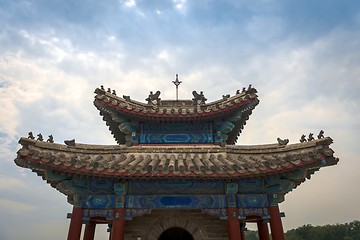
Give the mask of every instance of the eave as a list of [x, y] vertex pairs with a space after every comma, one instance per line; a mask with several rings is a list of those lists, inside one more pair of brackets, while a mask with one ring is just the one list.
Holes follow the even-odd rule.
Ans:
[[112, 146], [77, 144], [73, 147], [60, 144], [50, 143], [21, 138], [19, 142], [22, 146], [14, 162], [19, 166], [31, 169], [46, 178], [44, 172], [49, 171], [56, 172], [65, 176], [77, 176], [85, 178], [130, 179], [136, 178], [151, 179], [171, 179], [175, 178], [192, 179], [236, 179], [257, 178], [290, 174], [300, 169], [304, 170], [304, 176], [298, 179], [298, 184], [322, 167], [334, 165], [339, 161], [333, 155], [333, 151], [329, 146], [332, 142], [331, 138], [325, 138], [309, 142], [282, 146], [276, 144], [252, 146], [245, 146], [229, 145], [222, 147], [215, 145], [195, 145], [139, 146], [128, 147], [123, 145], [110, 145]]

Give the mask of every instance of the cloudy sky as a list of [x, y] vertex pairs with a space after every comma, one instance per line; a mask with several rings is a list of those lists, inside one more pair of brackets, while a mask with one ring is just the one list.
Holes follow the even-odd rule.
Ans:
[[[175, 88], [171, 81], [179, 74], [180, 80], [179, 95], [180, 99], [190, 99], [192, 90], [203, 91], [209, 101], [217, 100], [224, 94], [234, 94], [236, 90], [251, 84], [258, 90], [260, 103], [251, 116], [237, 144], [251, 144], [274, 143], [277, 137], [289, 138], [291, 143], [297, 143], [301, 134], [317, 133], [322, 129], [335, 140], [332, 147], [340, 161], [337, 166], [322, 169], [288, 195], [279, 208], [287, 214], [283, 224], [286, 230], [306, 224], [320, 225], [350, 222], [359, 219], [360, 147], [360, 2], [355, 0], [282, 1], [264, 0], [200, 0], [189, 1], [183, 0], [128, 0], [82, 1], [58, 0], [14, 1], [0, 0], [0, 239], [12, 240], [23, 239], [66, 239], [69, 220], [65, 216], [72, 209], [62, 194], [53, 189], [31, 171], [19, 168], [13, 163], [18, 147], [17, 140], [31, 131], [47, 136], [52, 134], [56, 142], [74, 138], [82, 143], [115, 144], [114, 140], [92, 103], [95, 89], [101, 85], [115, 89], [119, 95], [130, 95], [133, 99], [144, 101], [150, 91], [161, 90], [161, 99], [175, 99]], [[101, 240], [108, 239], [104, 228], [100, 228], [96, 237]]]

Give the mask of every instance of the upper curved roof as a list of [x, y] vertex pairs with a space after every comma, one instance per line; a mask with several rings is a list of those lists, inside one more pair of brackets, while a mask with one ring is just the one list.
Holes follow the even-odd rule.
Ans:
[[139, 102], [131, 99], [127, 96], [120, 97], [103, 89], [99, 88], [95, 90], [96, 95], [94, 100], [94, 104], [100, 112], [118, 144], [126, 144], [125, 135], [118, 127], [120, 122], [126, 119], [144, 122], [157, 122], [161, 121], [174, 122], [203, 121], [207, 121], [226, 120], [231, 118], [235, 126], [228, 134], [227, 144], [235, 144], [237, 139], [253, 110], [259, 102], [256, 89], [249, 86], [248, 90], [238, 91], [236, 95], [232, 96], [224, 96], [220, 100], [208, 103], [194, 100], [166, 100], [156, 99], [147, 103]]

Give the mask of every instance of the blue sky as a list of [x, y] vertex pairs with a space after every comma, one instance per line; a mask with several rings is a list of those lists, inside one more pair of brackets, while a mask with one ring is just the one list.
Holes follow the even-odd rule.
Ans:
[[[175, 99], [175, 88], [172, 83], [177, 73], [180, 77], [179, 98], [190, 99], [192, 90], [202, 90], [209, 101], [217, 100], [224, 94], [234, 94], [236, 90], [251, 84], [258, 90], [260, 103], [251, 116], [237, 144], [254, 144], [275, 143], [277, 137], [289, 138], [291, 143], [296, 143], [301, 135], [322, 130], [335, 141], [332, 147], [340, 161], [337, 166], [322, 169], [286, 197], [286, 201], [279, 207], [285, 212], [284, 227], [290, 229], [305, 224], [324, 225], [359, 220], [360, 211], [358, 207], [360, 175], [359, 147], [360, 139], [360, 3], [356, 1], [312, 1], [232, 0], [174, 1], [66, 1], [10, 1], [0, 0], [0, 129], [0, 239], [65, 239], [69, 222], [64, 218], [71, 208], [62, 194], [53, 189], [31, 171], [19, 168], [13, 163], [18, 147], [17, 140], [31, 131], [47, 136], [52, 134], [56, 142], [74, 138], [82, 143], [116, 144], [93, 104], [94, 89], [102, 85], [116, 90], [119, 95], [130, 95], [133, 99], [144, 101], [150, 91], [161, 90], [161, 99]], [[96, 239], [107, 239], [105, 228], [100, 228]], [[12, 226], [19, 226], [23, 231], [16, 231]]]

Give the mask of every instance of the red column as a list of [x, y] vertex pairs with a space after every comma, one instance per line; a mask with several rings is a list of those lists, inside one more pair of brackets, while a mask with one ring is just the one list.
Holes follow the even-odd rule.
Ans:
[[83, 240], [94, 240], [94, 239], [96, 224], [95, 222], [90, 222], [86, 224], [85, 229]]
[[270, 240], [269, 235], [268, 227], [267, 223], [261, 220], [256, 222], [258, 223], [257, 224], [259, 237], [260, 240]]
[[238, 217], [238, 209], [234, 207], [230, 207], [232, 208], [227, 208], [228, 222], [228, 234], [229, 240], [241, 240], [240, 227]]
[[82, 224], [82, 221], [83, 209], [75, 207], [73, 207], [73, 208], [70, 225], [69, 227], [68, 236], [67, 240], [80, 240]]
[[278, 206], [271, 206], [269, 209], [270, 220], [270, 224], [272, 240], [285, 240], [285, 237], [283, 229], [282, 223]]
[[241, 223], [240, 226], [240, 230], [241, 240], [245, 240], [245, 228], [246, 224], [245, 223]]
[[111, 238], [111, 240], [124, 240], [124, 232], [125, 218], [124, 220], [125, 212], [125, 208], [115, 208], [114, 211], [114, 217], [112, 225]]
[[245, 231], [241, 229], [240, 231], [241, 239], [240, 237], [241, 240], [245, 240]]

